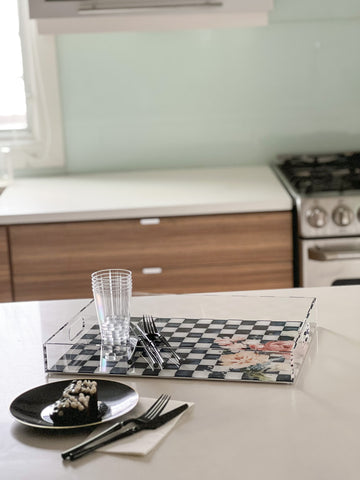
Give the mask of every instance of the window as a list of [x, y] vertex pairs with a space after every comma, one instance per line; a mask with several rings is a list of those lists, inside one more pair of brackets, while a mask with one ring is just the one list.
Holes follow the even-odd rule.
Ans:
[[0, 147], [10, 147], [14, 171], [37, 172], [52, 170], [62, 170], [64, 166], [62, 131], [62, 126], [56, 57], [55, 38], [50, 35], [39, 35], [34, 20], [29, 20], [28, 6], [26, 1], [1, 0], [0, 5]]
[[3, 132], [19, 130], [23, 130], [27, 128], [27, 111], [24, 80], [23, 75], [23, 68], [21, 46], [21, 39], [18, 32], [19, 28], [19, 22], [17, 6], [16, 2], [10, 2], [4, 1], [0, 3], [0, 65], [2, 65], [2, 72], [0, 78], [0, 130]]

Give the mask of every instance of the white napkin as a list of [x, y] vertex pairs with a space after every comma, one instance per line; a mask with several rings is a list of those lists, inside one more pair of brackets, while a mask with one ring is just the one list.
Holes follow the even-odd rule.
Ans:
[[[103, 447], [100, 448], [96, 451], [107, 453], [111, 453], [126, 454], [144, 456], [151, 452], [172, 429], [179, 420], [188, 410], [187, 408], [186, 410], [176, 417], [160, 427], [154, 430], [144, 430], [128, 437], [123, 438]], [[121, 419], [122, 420], [126, 418], [139, 416], [143, 413], [157, 400], [153, 398], [141, 398], [135, 408]], [[190, 409], [193, 403], [173, 400], [171, 399], [162, 413], [165, 413], [185, 403], [187, 403]], [[91, 436], [96, 435], [110, 426], [113, 422], [107, 422], [96, 429]]]

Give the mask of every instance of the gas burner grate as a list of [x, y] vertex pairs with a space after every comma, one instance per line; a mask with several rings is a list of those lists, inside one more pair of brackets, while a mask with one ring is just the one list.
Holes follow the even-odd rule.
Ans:
[[351, 153], [344, 153], [320, 155], [303, 155], [283, 156], [279, 157], [280, 162], [278, 167], [283, 174], [295, 190], [300, 193], [308, 194], [322, 192], [342, 192], [352, 190], [360, 190], [360, 152], [353, 152]]

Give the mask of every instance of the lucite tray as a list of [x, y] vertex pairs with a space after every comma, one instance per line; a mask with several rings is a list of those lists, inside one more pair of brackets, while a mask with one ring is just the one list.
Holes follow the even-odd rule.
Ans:
[[[168, 360], [163, 369], [152, 370], [146, 361], [144, 352], [138, 347], [132, 365], [128, 363], [127, 358], [121, 357], [108, 358], [101, 344], [98, 324], [94, 306], [91, 302], [49, 338], [44, 344], [44, 360], [46, 372], [85, 375], [113, 375], [137, 377], [151, 377], [235, 381], [248, 381], [292, 384], [296, 379], [310, 344], [316, 324], [316, 299], [300, 297], [275, 297], [231, 296], [231, 305], [239, 314], [235, 317], [226, 315], [226, 297], [202, 295], [196, 298], [198, 307], [192, 310], [198, 315], [170, 316], [157, 316], [151, 300], [142, 299], [136, 310], [153, 314], [159, 329], [184, 360], [178, 368], [164, 349], [162, 353]], [[177, 302], [186, 300], [188, 305], [189, 296], [173, 296]], [[133, 315], [132, 321], [137, 322], [142, 317]], [[170, 303], [169, 296], [164, 298], [164, 302]], [[207, 313], [203, 317], [198, 313]]]

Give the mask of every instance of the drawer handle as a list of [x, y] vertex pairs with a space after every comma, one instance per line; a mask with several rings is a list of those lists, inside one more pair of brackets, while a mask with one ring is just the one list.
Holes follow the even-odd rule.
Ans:
[[143, 225], [156, 225], [160, 223], [160, 219], [158, 218], [142, 218], [144, 219], [140, 219], [140, 224]]
[[308, 253], [309, 258], [313, 260], [320, 261], [348, 260], [360, 259], [360, 250], [357, 245], [340, 248], [329, 247], [327, 248], [321, 248], [317, 247], [309, 248]]
[[142, 273], [146, 275], [159, 274], [163, 273], [162, 272], [162, 268], [160, 267], [151, 267], [147, 268], [143, 268], [142, 270]]

